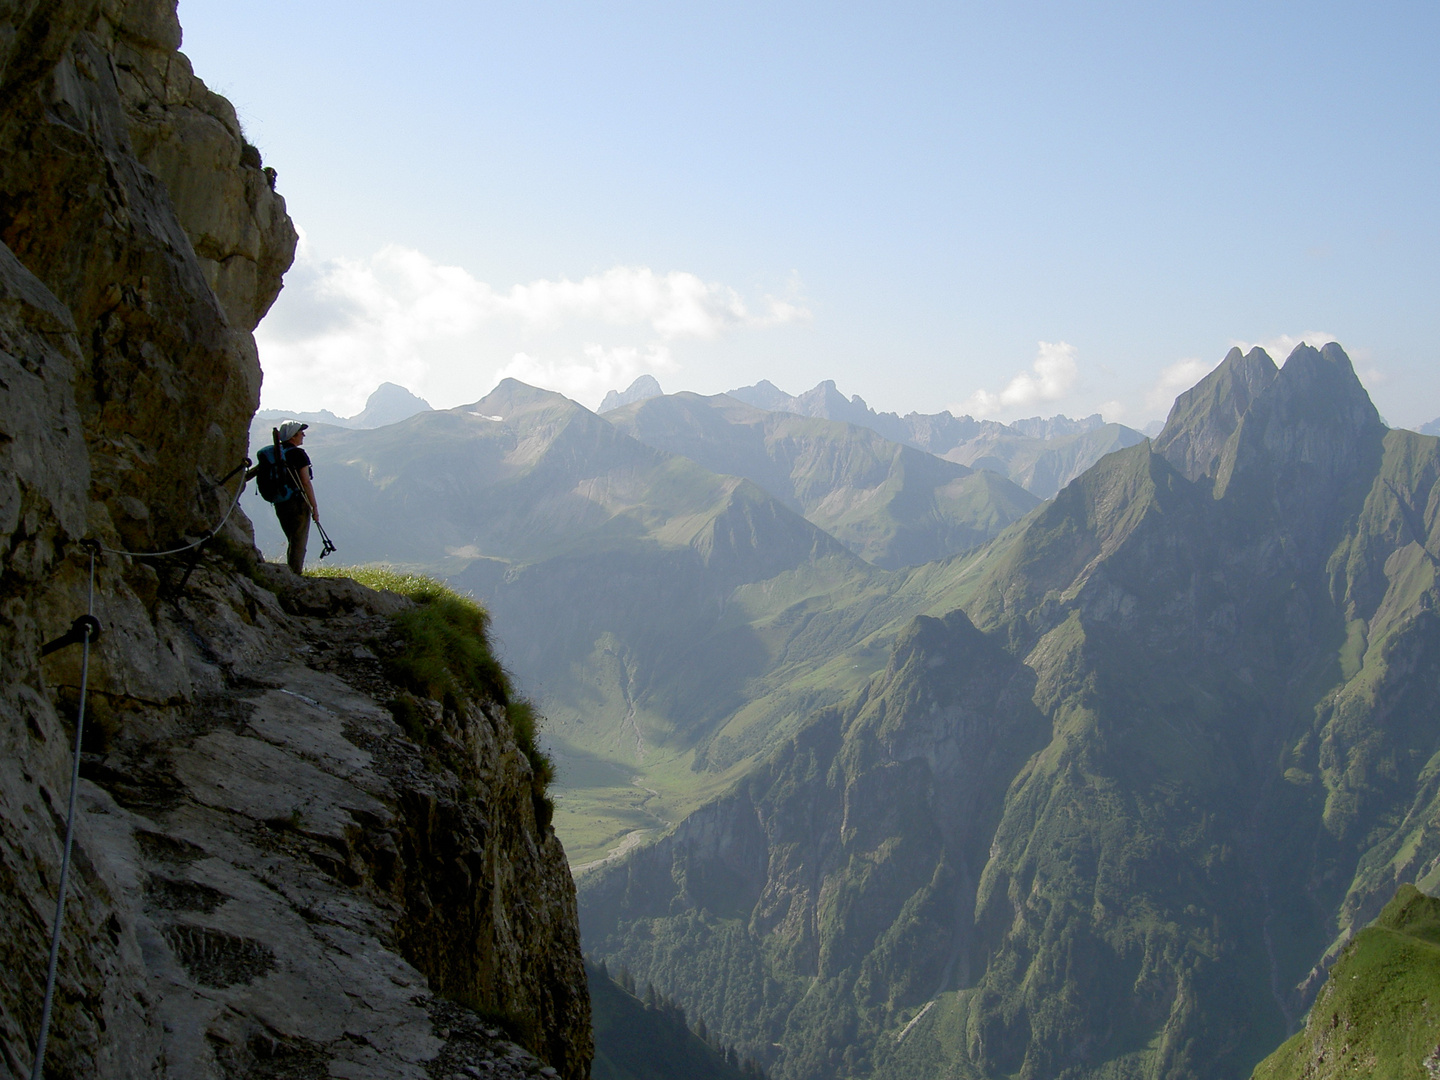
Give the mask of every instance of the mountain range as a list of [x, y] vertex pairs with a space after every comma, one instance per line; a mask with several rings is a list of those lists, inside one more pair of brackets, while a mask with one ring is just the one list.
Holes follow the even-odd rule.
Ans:
[[[890, 577], [904, 566], [949, 557], [986, 540], [1039, 504], [1036, 498], [999, 475], [950, 462], [848, 423], [761, 411], [725, 396], [661, 395], [597, 416], [566, 398], [509, 380], [479, 402], [457, 409], [419, 412], [396, 424], [367, 431], [312, 424], [305, 446], [315, 461], [323, 520], [347, 562], [385, 561], [430, 569], [485, 601], [497, 621], [507, 660], [543, 704], [561, 767], [558, 825], [577, 864], [603, 856], [630, 833], [663, 827], [731, 780], [811, 710], [839, 700], [883, 663], [888, 642], [925, 590], [916, 587], [899, 599]], [[284, 550], [273, 514], [251, 494], [247, 502], [263, 550]], [[267, 443], [273, 419], [256, 417], [253, 444]]]
[[[312, 448], [345, 557], [430, 565], [486, 601], [515, 671], [540, 697], [562, 768], [556, 824], [578, 869], [584, 939], [591, 954], [634, 972], [778, 1078], [1243, 1076], [1301, 1023], [1330, 963], [1404, 881], [1440, 887], [1439, 641], [1435, 563], [1440, 554], [1440, 454], [1437, 439], [1384, 427], [1339, 346], [1297, 349], [1279, 369], [1263, 351], [1235, 352], [1176, 403], [1161, 433], [1090, 461], [1050, 500], [1026, 509], [1017, 486], [958, 463], [855, 423], [754, 406], [732, 395], [651, 395], [598, 416], [559, 396], [509, 381], [472, 407], [425, 413], [375, 432], [314, 428]], [[942, 556], [912, 563], [904, 549], [922, 540]], [[984, 500], [961, 498], [981, 477]]]
[[1076, 421], [1063, 416], [1029, 418], [1006, 424], [943, 412], [935, 414], [875, 412], [858, 394], [846, 399], [831, 380], [824, 381], [802, 395], [792, 397], [765, 380], [754, 385], [730, 391], [728, 396], [763, 409], [841, 421], [870, 429], [891, 440], [967, 466], [993, 471], [1009, 478], [1043, 500], [1054, 496], [1058, 490], [1106, 454], [1138, 443], [1146, 437], [1139, 431], [1117, 424], [1106, 424], [1098, 413]]
[[1280, 370], [1263, 351], [1236, 352], [1176, 403], [1159, 438], [1109, 455], [983, 548], [891, 580], [892, 598], [922, 586], [932, 611], [916, 613], [891, 640], [884, 667], [840, 703], [818, 710], [730, 788], [697, 808], [659, 842], [630, 851], [579, 878], [586, 949], [647, 979], [783, 1078], [1244, 1076], [1301, 1022], [1330, 962], [1405, 881], [1440, 888], [1440, 594], [1440, 440], [1384, 427], [1339, 346], [1298, 347]]
[[727, 395], [709, 397], [686, 393], [645, 399], [605, 414], [610, 423], [643, 443], [687, 457], [714, 473], [746, 477], [874, 565], [893, 568], [932, 561], [976, 546], [1035, 507], [1040, 500], [993, 471], [979, 471], [882, 437], [867, 427], [756, 408]]

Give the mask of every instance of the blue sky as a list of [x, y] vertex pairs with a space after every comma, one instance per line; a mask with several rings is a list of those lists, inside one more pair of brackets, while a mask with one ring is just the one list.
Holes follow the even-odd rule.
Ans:
[[668, 389], [712, 393], [767, 378], [794, 394], [827, 377], [881, 409], [1021, 415], [1098, 412], [1137, 426], [1164, 415], [1171, 398], [1241, 342], [1283, 351], [1296, 340], [1339, 339], [1390, 422], [1417, 426], [1440, 412], [1440, 4], [859, 4], [245, 3], [181, 0], [184, 47], [202, 78], [234, 102], [305, 236], [304, 250], [259, 338], [267, 406], [355, 412], [381, 378], [404, 383], [442, 407], [478, 399], [505, 373], [565, 391], [588, 405], [647, 370]]

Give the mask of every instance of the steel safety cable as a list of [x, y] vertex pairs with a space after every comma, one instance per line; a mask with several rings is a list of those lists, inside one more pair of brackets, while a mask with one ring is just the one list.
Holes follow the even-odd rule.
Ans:
[[[198, 540], [179, 547], [159, 551], [137, 552], [121, 549], [112, 548], [102, 544], [98, 545], [100, 549], [108, 553], [133, 557], [158, 557], [179, 554], [196, 548], [207, 542], [219, 533], [238, 506], [247, 482], [243, 475], [243, 470], [249, 466], [250, 462], [248, 458], [236, 472], [242, 472], [241, 482], [229, 507], [214, 527]], [[230, 478], [228, 476], [213, 486], [220, 487]]]
[[45, 1053], [53, 1002], [59, 951], [67, 892], [80, 771], [82, 739], [88, 688], [88, 663], [92, 636], [96, 554], [93, 548], [90, 554], [86, 617], [92, 621], [86, 624], [83, 633], [83, 650], [79, 705], [75, 730], [75, 741], [67, 817], [56, 910], [51, 939], [40, 1029], [30, 1080], [42, 1080]]

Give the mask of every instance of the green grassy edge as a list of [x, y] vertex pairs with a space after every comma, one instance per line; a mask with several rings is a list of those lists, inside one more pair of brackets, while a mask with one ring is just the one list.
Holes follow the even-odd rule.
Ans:
[[489, 638], [489, 613], [471, 597], [462, 595], [433, 577], [380, 564], [357, 566], [331, 566], [306, 568], [306, 577], [347, 578], [374, 590], [393, 592], [413, 600], [418, 605], [394, 618], [404, 646], [399, 655], [387, 660], [387, 672], [406, 690], [441, 701], [449, 708], [457, 708], [464, 698], [493, 700], [504, 706], [518, 746], [532, 766], [534, 793], [554, 813], [546, 792], [555, 775], [554, 761], [536, 742], [542, 718], [531, 701], [516, 692], [511, 676], [495, 658]]
[[1337, 960], [1309, 1015], [1305, 1027], [1255, 1068], [1252, 1080], [1314, 1080], [1358, 1076], [1382, 1080], [1431, 1080], [1440, 1070], [1440, 901], [1405, 884], [1373, 924], [1360, 931]]

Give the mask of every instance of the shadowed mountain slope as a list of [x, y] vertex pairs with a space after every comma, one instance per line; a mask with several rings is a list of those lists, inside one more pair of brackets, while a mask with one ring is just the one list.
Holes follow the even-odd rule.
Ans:
[[689, 1028], [684, 1013], [668, 1001], [663, 1001], [636, 988], [634, 994], [612, 979], [604, 969], [586, 965], [597, 1046], [591, 1070], [591, 1080], [763, 1080], [754, 1068], [745, 1070]]
[[963, 609], [917, 622], [896, 639], [888, 667], [844, 705], [823, 711], [727, 795], [700, 808], [668, 836], [580, 879], [586, 946], [705, 1015], [724, 1013], [723, 1037], [758, 1055], [782, 1078], [1243, 1076], [1299, 1022], [1327, 961], [1405, 880], [1439, 885], [1440, 714], [1440, 440], [1384, 428], [1339, 346], [1297, 348], [1277, 374], [1264, 353], [1236, 354], [1178, 402], [1159, 438], [1109, 455], [981, 552], [910, 572], [901, 585]]
[[645, 444], [686, 456], [714, 472], [746, 477], [875, 565], [892, 568], [932, 561], [977, 546], [1036, 506], [1039, 500], [997, 474], [978, 472], [884, 438], [869, 429], [845, 423], [759, 409], [723, 395], [708, 397], [684, 393], [648, 399], [607, 414], [607, 420]]

